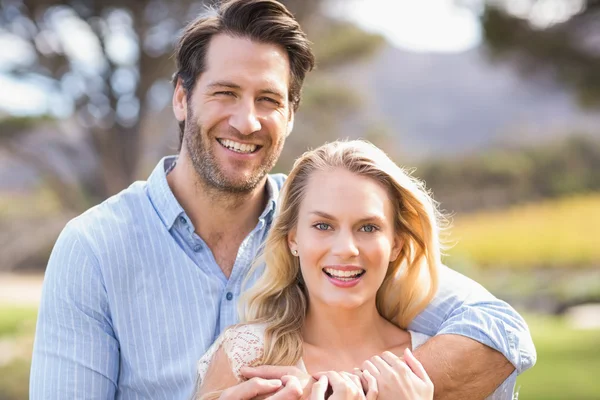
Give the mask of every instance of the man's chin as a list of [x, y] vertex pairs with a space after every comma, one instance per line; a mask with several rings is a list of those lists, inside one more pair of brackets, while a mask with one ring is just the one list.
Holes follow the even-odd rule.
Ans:
[[223, 190], [232, 193], [240, 193], [240, 194], [252, 192], [254, 190], [263, 182], [264, 175], [261, 177], [242, 177], [238, 176], [229, 176], [222, 180], [220, 185]]

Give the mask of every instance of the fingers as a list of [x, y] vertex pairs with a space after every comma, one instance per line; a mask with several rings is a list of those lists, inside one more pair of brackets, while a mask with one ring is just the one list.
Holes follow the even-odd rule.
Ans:
[[373, 356], [370, 360], [375, 367], [378, 371], [378, 374], [373, 376], [379, 379], [380, 376], [385, 379], [391, 376], [395, 375], [394, 370], [381, 356]]
[[370, 372], [372, 376], [377, 377], [381, 374], [380, 373], [376, 366], [370, 361], [372, 360], [367, 360], [361, 365], [363, 372], [368, 371]]
[[376, 378], [372, 375], [370, 373], [367, 369], [363, 373], [364, 378], [366, 382], [367, 387], [366, 394], [366, 399], [368, 400], [372, 400], [377, 399], [379, 392]]
[[345, 373], [340, 373], [333, 371], [325, 372], [332, 389], [332, 394], [331, 399], [364, 399], [364, 394], [361, 386], [359, 380], [355, 381], [349, 376], [353, 374]]
[[364, 376], [364, 375], [363, 371], [359, 368], [354, 368], [352, 373], [358, 377], [364, 392], [366, 393], [368, 389], [368, 384]]
[[405, 362], [401, 360], [398, 356], [386, 350], [381, 356], [381, 357], [392, 369], [398, 373], [403, 375], [407, 375], [410, 373], [410, 369]]
[[240, 372], [245, 378], [249, 379], [255, 377], [266, 379], [281, 379], [285, 375], [293, 375], [298, 376], [298, 372], [302, 373], [297, 367], [291, 366], [279, 366], [261, 365], [263, 366], [251, 367], [243, 367]]
[[356, 386], [356, 388], [360, 390], [362, 392], [364, 392], [362, 384], [360, 379], [358, 375], [352, 373], [346, 372], [342, 372], [342, 375], [348, 379], [349, 379], [352, 384]]
[[325, 394], [327, 390], [329, 384], [328, 379], [326, 375], [322, 375], [319, 379], [314, 385], [313, 383], [312, 391], [310, 396], [310, 400], [324, 400], [325, 398]]
[[298, 378], [294, 376], [290, 375], [284, 375], [281, 379], [284, 386], [281, 390], [267, 398], [270, 400], [296, 400], [300, 399], [303, 393], [303, 389], [301, 384]]
[[426, 382], [430, 382], [430, 379], [424, 368], [420, 362], [413, 354], [410, 349], [406, 348], [404, 354], [404, 358], [406, 363], [415, 374], [421, 379]]
[[270, 394], [280, 389], [283, 384], [281, 380], [277, 379], [268, 380], [259, 378], [253, 378], [227, 389], [223, 392], [220, 398], [223, 399], [249, 400], [255, 397], [262, 395]]

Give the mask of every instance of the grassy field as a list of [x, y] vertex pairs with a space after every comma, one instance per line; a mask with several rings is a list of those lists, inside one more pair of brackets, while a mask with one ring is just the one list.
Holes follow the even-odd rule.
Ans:
[[[564, 320], [558, 317], [542, 316], [526, 316], [538, 353], [538, 360], [535, 367], [518, 378], [519, 400], [598, 400], [600, 392], [600, 334], [600, 330], [576, 330], [568, 326]], [[26, 308], [16, 309], [0, 306], [0, 341], [14, 340], [17, 345], [31, 346], [30, 336], [33, 332], [36, 313], [36, 309]], [[18, 357], [6, 365], [0, 366], [0, 400], [24, 400], [28, 398], [29, 359], [25, 357]], [[24, 353], [28, 354], [32, 351], [28, 348]]]
[[519, 399], [528, 400], [596, 400], [600, 398], [600, 330], [575, 330], [569, 327], [563, 319], [557, 317], [541, 316], [528, 316], [527, 320], [538, 352], [538, 357], [536, 366], [519, 377], [516, 386], [520, 386]]
[[451, 260], [463, 260], [482, 267], [505, 268], [591, 267], [600, 266], [600, 193], [520, 206], [508, 210], [455, 216], [450, 238], [457, 244], [448, 252]]
[[37, 314], [37, 309], [30, 307], [15, 307], [8, 305], [0, 305], [0, 346], [4, 350], [0, 350], [0, 400], [24, 400], [29, 398], [28, 391], [29, 372], [31, 352]]

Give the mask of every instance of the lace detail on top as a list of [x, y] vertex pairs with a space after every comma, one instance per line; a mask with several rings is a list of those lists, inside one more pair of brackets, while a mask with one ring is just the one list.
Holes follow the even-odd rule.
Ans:
[[254, 366], [261, 360], [264, 353], [264, 339], [265, 325], [261, 324], [250, 324], [248, 325], [239, 325], [231, 327], [225, 330], [202, 357], [198, 362], [197, 366], [198, 374], [198, 385], [200, 385], [207, 372], [215, 353], [222, 347], [227, 356], [234, 375], [240, 382], [242, 378], [240, 371], [243, 366]]

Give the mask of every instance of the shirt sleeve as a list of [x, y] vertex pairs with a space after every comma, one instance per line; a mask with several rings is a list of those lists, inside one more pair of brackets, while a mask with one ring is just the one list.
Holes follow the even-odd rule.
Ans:
[[536, 352], [528, 326], [522, 317], [507, 303], [495, 297], [479, 284], [467, 277], [443, 265], [440, 271], [440, 286], [436, 295], [427, 307], [411, 322], [409, 329], [432, 336], [440, 334], [456, 334], [470, 338], [488, 346], [502, 353], [515, 367], [518, 374], [532, 367], [536, 361]]
[[118, 343], [112, 328], [107, 296], [102, 276], [96, 259], [71, 222], [62, 232], [52, 252], [46, 271], [38, 317], [33, 352], [30, 382], [30, 398], [34, 400], [39, 399], [114, 399], [117, 386], [119, 363]]

